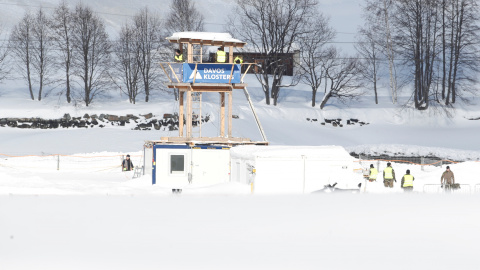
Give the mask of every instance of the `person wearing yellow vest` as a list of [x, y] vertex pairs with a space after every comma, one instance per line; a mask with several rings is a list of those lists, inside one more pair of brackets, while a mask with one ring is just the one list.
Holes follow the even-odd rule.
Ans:
[[383, 171], [383, 177], [384, 181], [383, 182], [385, 187], [393, 188], [393, 184], [394, 180], [396, 183], [395, 173], [394, 169], [391, 167], [391, 163], [389, 162], [388, 161], [387, 166]]
[[221, 48], [223, 47], [219, 47], [216, 54], [216, 62], [219, 63], [225, 63], [226, 61], [226, 52]]
[[183, 55], [179, 49], [178, 48], [175, 52], [175, 57], [174, 57], [176, 62], [183, 62]]
[[416, 179], [410, 174], [410, 170], [406, 170], [406, 174], [402, 177], [401, 183], [401, 187], [403, 188], [405, 192], [414, 190], [413, 189], [413, 181]]
[[378, 170], [375, 168], [374, 168], [373, 164], [370, 164], [369, 177], [370, 178], [368, 178], [370, 182], [376, 181], [378, 173]]
[[242, 64], [243, 63], [243, 59], [239, 56], [236, 56], [234, 60], [234, 63], [238, 64]]

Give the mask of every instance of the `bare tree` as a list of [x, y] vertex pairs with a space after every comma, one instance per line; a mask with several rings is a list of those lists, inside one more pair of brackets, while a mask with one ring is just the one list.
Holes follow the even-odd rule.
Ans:
[[395, 41], [394, 36], [395, 30], [392, 26], [392, 20], [395, 20], [396, 11], [395, 1], [391, 0], [366, 0], [366, 3], [364, 7], [364, 16], [366, 22], [361, 34], [366, 39], [365, 42], [370, 43], [370, 53], [373, 45], [378, 45], [373, 49], [378, 49], [378, 53], [386, 58], [388, 63], [389, 79], [389, 86], [392, 98], [392, 103], [397, 103], [397, 93], [399, 88], [398, 81], [399, 80], [396, 68], [396, 61], [397, 59]]
[[[9, 75], [12, 69], [8, 60], [9, 59], [8, 57], [10, 52], [8, 44], [8, 41], [4, 41], [0, 42], [0, 83], [4, 81]], [[3, 26], [0, 25], [0, 39], [5, 40], [3, 37], [4, 37]]]
[[379, 74], [381, 51], [380, 45], [376, 43], [375, 33], [375, 29], [360, 29], [360, 36], [358, 39], [358, 43], [354, 46], [361, 57], [364, 64], [362, 65], [366, 68], [362, 70], [362, 74], [365, 81], [372, 84], [374, 93], [375, 100], [375, 104], [378, 104], [378, 95], [377, 84], [379, 80]]
[[42, 99], [44, 87], [52, 83], [51, 73], [54, 71], [52, 67], [54, 62], [51, 56], [52, 51], [50, 30], [48, 19], [42, 9], [39, 9], [36, 14], [25, 13], [24, 17], [14, 28], [11, 33], [10, 39], [13, 56], [16, 58], [16, 66], [19, 72], [27, 82], [29, 89], [31, 99], [35, 101], [34, 90], [34, 83], [38, 83], [38, 100]]
[[204, 17], [197, 9], [193, 0], [172, 0], [170, 7], [170, 11], [167, 17], [166, 21], [165, 26], [167, 33], [182, 32], [191, 31], [200, 32], [204, 31]]
[[[425, 110], [432, 104], [449, 107], [455, 103], [457, 97], [462, 97], [462, 92], [478, 91], [476, 86], [479, 69], [478, 61], [479, 53], [479, 12], [477, 0], [401, 0], [397, 1], [385, 0], [369, 0], [367, 14], [370, 14], [371, 22], [380, 21], [385, 13], [386, 7], [388, 7], [388, 21], [391, 26], [391, 50], [402, 58], [402, 65], [407, 72], [402, 73], [403, 81], [412, 81], [413, 95], [413, 102], [416, 109]], [[382, 46], [382, 53], [388, 57], [388, 43]], [[370, 23], [377, 29], [382, 29], [379, 23]], [[381, 45], [380, 38], [376, 37], [376, 43]], [[376, 31], [386, 36], [385, 31]], [[379, 8], [383, 3], [384, 9]]]
[[72, 55], [74, 75], [78, 77], [81, 81], [81, 86], [83, 90], [80, 95], [86, 106], [89, 106], [96, 96], [100, 95], [108, 89], [110, 74], [109, 76], [111, 43], [109, 41], [103, 21], [99, 17], [93, 13], [92, 9], [82, 4], [78, 4], [72, 17], [72, 28], [71, 43], [73, 47], [73, 53]]
[[363, 86], [361, 79], [363, 66], [357, 57], [351, 58], [345, 56], [341, 56], [336, 49], [330, 51], [331, 55], [324, 58], [325, 60], [323, 64], [327, 80], [325, 83], [329, 83], [330, 87], [325, 94], [320, 105], [320, 109], [323, 109], [324, 107], [331, 98], [336, 98], [345, 103], [348, 100], [354, 99], [363, 94], [360, 90]]
[[416, 0], [412, 1], [402, 0], [397, 3], [398, 7], [395, 25], [397, 29], [396, 37], [397, 43], [397, 49], [402, 56], [406, 59], [405, 64], [409, 66], [413, 69], [414, 79], [414, 100], [415, 108], [422, 110], [427, 110], [432, 92], [433, 78], [434, 78], [435, 60], [440, 51], [438, 47], [439, 43], [438, 40], [441, 23], [436, 1], [424, 1]]
[[[285, 61], [285, 54], [293, 51], [294, 45], [300, 36], [307, 32], [311, 31], [311, 21], [318, 15], [317, 6], [317, 0], [236, 0], [237, 6], [233, 11], [234, 14], [231, 18], [226, 29], [248, 43], [250, 48], [263, 54], [265, 58], [259, 61], [257, 78], [261, 84], [264, 92], [267, 104], [269, 104], [272, 97], [274, 105], [276, 105], [286, 68]], [[270, 86], [270, 77], [272, 78], [271, 87]]]
[[33, 39], [32, 56], [32, 65], [36, 80], [38, 81], [38, 100], [41, 101], [44, 87], [53, 83], [52, 73], [54, 72], [54, 61], [52, 55], [53, 49], [51, 36], [52, 36], [50, 25], [50, 21], [44, 11], [40, 8], [35, 15], [33, 19], [32, 35]]
[[297, 65], [301, 79], [304, 83], [310, 86], [312, 91], [312, 107], [315, 107], [316, 103], [316, 97], [317, 91], [321, 84], [324, 76], [324, 70], [322, 65], [325, 57], [332, 54], [328, 53], [331, 48], [326, 48], [326, 44], [335, 37], [335, 32], [328, 24], [328, 19], [320, 14], [319, 16], [312, 25], [312, 32], [301, 35], [299, 39], [299, 43], [301, 48], [300, 57], [300, 61]]
[[157, 63], [161, 58], [160, 48], [165, 41], [161, 33], [162, 29], [162, 24], [158, 15], [151, 14], [146, 7], [145, 7], [136, 14], [134, 18], [134, 22], [135, 30], [138, 36], [140, 55], [140, 61], [139, 65], [145, 94], [145, 101], [149, 102], [150, 91], [159, 83], [160, 71]]
[[122, 84], [116, 83], [114, 78], [114, 83], [120, 88], [122, 92], [126, 94], [129, 98], [130, 103], [135, 104], [137, 96], [139, 92], [140, 76], [140, 67], [141, 57], [138, 37], [134, 28], [127, 24], [122, 27], [119, 38], [114, 47], [117, 63], [115, 66], [118, 76], [122, 82]]
[[64, 69], [65, 75], [64, 81], [66, 93], [66, 98], [68, 103], [71, 103], [72, 87], [71, 78], [72, 56], [73, 47], [71, 43], [72, 21], [72, 13], [64, 0], [55, 8], [52, 18], [53, 39], [55, 43], [55, 47], [57, 54], [57, 61], [62, 68]]
[[448, 15], [446, 17], [448, 27], [445, 34], [449, 41], [446, 46], [442, 44], [446, 51], [444, 58], [448, 70], [444, 69], [444, 78], [442, 88], [447, 88], [447, 92], [445, 98], [445, 105], [455, 104], [457, 97], [461, 95], [460, 90], [468, 91], [471, 89], [477, 89], [478, 76], [479, 68], [478, 62], [479, 54], [478, 46], [480, 41], [478, 36], [479, 28], [479, 7], [477, 1], [473, 0], [449, 0], [445, 6]]
[[18, 24], [14, 26], [10, 36], [10, 40], [12, 51], [13, 57], [16, 58], [16, 68], [18, 71], [27, 82], [31, 99], [35, 101], [32, 84], [32, 77], [31, 73], [32, 67], [33, 50], [34, 42], [32, 31], [33, 31], [34, 17], [29, 13], [25, 13], [21, 20]]

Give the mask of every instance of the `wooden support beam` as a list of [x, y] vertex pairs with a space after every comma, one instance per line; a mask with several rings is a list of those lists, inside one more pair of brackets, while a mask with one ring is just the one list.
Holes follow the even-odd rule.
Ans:
[[187, 62], [189, 63], [193, 63], [193, 45], [190, 43], [188, 43], [188, 58]]
[[248, 72], [250, 68], [252, 65], [253, 64], [248, 64], [248, 67], [245, 72], [241, 78], [241, 83], [243, 83], [244, 79], [244, 78]]
[[183, 119], [184, 115], [184, 92], [179, 91], [179, 137], [183, 137], [183, 129], [184, 123]]
[[234, 60], [233, 57], [233, 48], [234, 48], [233, 46], [229, 46], [229, 63], [234, 63], [233, 60]]
[[228, 93], [228, 128], [228, 137], [231, 138], [232, 136], [232, 111], [233, 95], [233, 91], [232, 91]]
[[190, 138], [192, 135], [192, 91], [186, 91], [187, 101], [187, 113], [186, 122], [187, 120], [186, 127], [186, 137]]
[[226, 93], [222, 92], [220, 94], [220, 131], [220, 137], [225, 137], [225, 94]]
[[160, 65], [164, 72], [168, 78], [170, 82], [173, 82], [169, 75], [168, 74], [168, 73], [163, 66], [163, 65], [161, 62]]
[[169, 66], [177, 81], [177, 83], [181, 83], [180, 80], [176, 74], [170, 63], [168, 63], [168, 67]]

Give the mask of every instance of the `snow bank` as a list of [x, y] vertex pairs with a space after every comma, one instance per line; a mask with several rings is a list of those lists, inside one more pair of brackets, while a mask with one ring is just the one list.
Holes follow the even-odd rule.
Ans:
[[425, 157], [435, 157], [457, 161], [480, 160], [480, 151], [473, 151], [436, 147], [430, 147], [414, 145], [388, 144], [380, 144], [378, 145], [366, 145], [350, 146], [346, 147], [346, 150], [357, 154], [379, 156], [377, 155], [398, 156]]

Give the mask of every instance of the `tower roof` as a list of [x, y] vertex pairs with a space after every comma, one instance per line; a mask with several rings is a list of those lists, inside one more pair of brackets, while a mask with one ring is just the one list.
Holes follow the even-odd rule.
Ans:
[[247, 43], [240, 40], [234, 38], [228, 33], [203, 32], [176, 32], [170, 37], [165, 38], [171, 43], [181, 43], [198, 44], [214, 46], [231, 46], [241, 48], [247, 44]]

